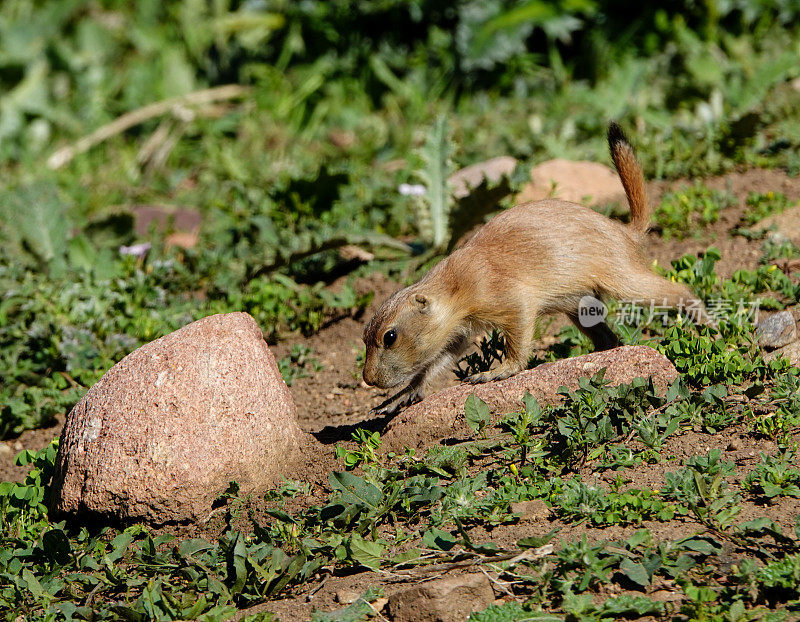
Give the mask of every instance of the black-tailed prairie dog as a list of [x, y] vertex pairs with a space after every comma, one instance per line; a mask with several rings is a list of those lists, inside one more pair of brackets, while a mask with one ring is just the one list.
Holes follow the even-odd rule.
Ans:
[[423, 398], [426, 383], [464, 354], [477, 335], [495, 328], [503, 333], [506, 347], [505, 359], [498, 368], [466, 378], [473, 383], [503, 379], [526, 368], [531, 352], [538, 317], [562, 311], [590, 338], [597, 350], [613, 348], [619, 341], [604, 321], [588, 327], [578, 322], [579, 302], [584, 296], [648, 302], [664, 306], [692, 308], [701, 322], [709, 321], [701, 301], [683, 284], [672, 282], [651, 272], [642, 248], [652, 214], [645, 195], [644, 176], [633, 149], [618, 124], [609, 124], [608, 139], [612, 158], [629, 202], [631, 216], [629, 225], [606, 217], [585, 206], [555, 199], [524, 203], [497, 214], [467, 242], [435, 266], [420, 281], [391, 295], [365, 327], [366, 358], [363, 373], [365, 383], [382, 388], [405, 387], [376, 409], [380, 412], [391, 412]]

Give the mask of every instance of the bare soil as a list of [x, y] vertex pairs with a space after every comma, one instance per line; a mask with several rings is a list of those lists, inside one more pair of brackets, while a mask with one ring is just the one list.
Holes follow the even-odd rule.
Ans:
[[[352, 431], [359, 426], [382, 430], [387, 419], [370, 415], [369, 410], [384, 400], [387, 394], [362, 383], [356, 357], [363, 351], [361, 335], [365, 321], [383, 300], [401, 286], [378, 273], [359, 283], [358, 288], [375, 290], [373, 305], [362, 317], [341, 319], [308, 338], [296, 337], [276, 344], [271, 348], [277, 359], [288, 355], [294, 343], [307, 344], [323, 368], [309, 377], [296, 379], [291, 387], [300, 426], [323, 443], [323, 455], [307, 455], [305, 468], [289, 476], [312, 483], [312, 492], [307, 498], [292, 500], [293, 510], [321, 503], [327, 494], [327, 474], [338, 466], [333, 457], [334, 443], [348, 440]], [[709, 187], [732, 191], [739, 203], [724, 210], [718, 222], [697, 232], [697, 236], [682, 241], [662, 239], [656, 232], [648, 236], [648, 253], [663, 266], [686, 253], [697, 253], [715, 245], [723, 256], [716, 269], [721, 276], [730, 276], [736, 269], [756, 267], [763, 243], [729, 235], [745, 208], [745, 200], [750, 192], [781, 192], [793, 200], [800, 200], [800, 180], [774, 170], [749, 170], [702, 181]], [[775, 452], [775, 443], [746, 435], [742, 424], [713, 435], [685, 432], [670, 438], [662, 452], [663, 462], [653, 465], [643, 465], [619, 472], [631, 487], [658, 488], [664, 484], [664, 472], [680, 468], [682, 459], [716, 447], [722, 449], [724, 458], [734, 461], [741, 477], [759, 462], [759, 452]], [[308, 620], [313, 609], [330, 610], [346, 606], [347, 593], [362, 592], [369, 586], [383, 586], [387, 595], [410, 585], [433, 578], [438, 575], [395, 576], [383, 573], [350, 571], [328, 573], [281, 599], [240, 612], [238, 618], [261, 611], [273, 611], [283, 621]], [[487, 529], [478, 527], [471, 530], [474, 541], [490, 540], [501, 546], [511, 546], [522, 537], [546, 534], [558, 526], [558, 539], [570, 540], [584, 535], [591, 540], [613, 540], [630, 536], [638, 527], [595, 528], [565, 524], [551, 516]], [[22, 449], [40, 449], [60, 433], [63, 416], [50, 428], [24, 432], [17, 438], [0, 442], [0, 481], [21, 481], [28, 469], [14, 466], [14, 456]], [[742, 507], [741, 520], [767, 515], [790, 532], [797, 514], [796, 499], [779, 499], [766, 508], [749, 502]], [[672, 539], [700, 531], [700, 525], [687, 520], [677, 520], [667, 523], [649, 523], [641, 526], [649, 528], [657, 539]], [[694, 183], [685, 181], [651, 183], [648, 196], [655, 204], [664, 192]], [[568, 322], [560, 316], [547, 324], [540, 346], [542, 351], [554, 342], [556, 333]], [[214, 518], [208, 525], [177, 528], [178, 533], [214, 535], [222, 525]], [[587, 482], [610, 483], [618, 473], [600, 475], [588, 472], [581, 474]], [[656, 586], [653, 598], [669, 597], [669, 586]], [[458, 383], [454, 376], [441, 379], [442, 387]], [[320, 453], [318, 445], [308, 452]]]

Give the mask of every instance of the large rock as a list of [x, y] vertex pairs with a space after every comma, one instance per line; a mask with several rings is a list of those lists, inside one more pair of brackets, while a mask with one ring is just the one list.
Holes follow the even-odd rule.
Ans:
[[630, 382], [637, 377], [653, 378], [656, 385], [663, 389], [678, 377], [678, 372], [669, 360], [654, 349], [644, 346], [624, 346], [609, 350], [543, 364], [504, 380], [477, 385], [463, 384], [437, 392], [405, 410], [391, 421], [383, 438], [385, 448], [390, 451], [400, 450], [405, 446], [419, 448], [434, 445], [447, 438], [468, 437], [471, 433], [464, 419], [464, 408], [467, 397], [472, 394], [486, 402], [492, 413], [509, 413], [521, 408], [524, 395], [527, 391], [541, 403], [553, 404], [559, 401], [558, 389], [562, 386], [575, 390], [581, 377], [590, 377], [606, 367], [605, 378], [612, 386]]
[[618, 176], [614, 170], [602, 164], [585, 161], [573, 161], [562, 159], [553, 159], [540, 164], [531, 169], [531, 182], [525, 186], [517, 197], [516, 202], [534, 201], [552, 197], [581, 204], [600, 205], [616, 202], [627, 205], [624, 190]]
[[206, 519], [215, 500], [233, 479], [240, 484], [242, 494], [265, 492], [282, 473], [288, 473], [305, 438], [296, 421], [294, 403], [255, 320], [244, 312], [206, 317], [139, 348], [111, 368], [69, 413], [61, 436], [54, 480], [52, 506], [58, 512], [109, 516], [122, 520], [136, 519], [156, 523]]

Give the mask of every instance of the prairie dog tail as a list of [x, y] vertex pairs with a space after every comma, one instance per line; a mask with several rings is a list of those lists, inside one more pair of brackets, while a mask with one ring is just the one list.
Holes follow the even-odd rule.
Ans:
[[640, 234], [646, 233], [650, 224], [651, 213], [648, 204], [645, 189], [643, 171], [638, 161], [634, 150], [620, 126], [614, 122], [610, 122], [607, 135], [611, 156], [626, 194], [631, 212], [630, 227]]

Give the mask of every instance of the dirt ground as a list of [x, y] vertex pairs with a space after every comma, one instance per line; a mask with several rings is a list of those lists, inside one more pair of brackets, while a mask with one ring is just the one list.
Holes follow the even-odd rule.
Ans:
[[[334, 467], [333, 443], [349, 439], [351, 432], [358, 424], [381, 430], [386, 419], [370, 415], [369, 410], [385, 399], [387, 393], [367, 386], [361, 380], [356, 360], [363, 347], [361, 336], [364, 324], [378, 305], [400, 286], [379, 274], [359, 283], [359, 287], [375, 289], [375, 297], [371, 307], [362, 317], [341, 319], [309, 338], [296, 337], [273, 346], [272, 350], [277, 360], [289, 354], [292, 344], [304, 343], [323, 367], [309, 377], [296, 379], [290, 389], [296, 403], [299, 425], [331, 449], [327, 456], [308, 456], [308, 473], [294, 473], [291, 477], [312, 482], [314, 490], [304, 504], [319, 502], [324, 496], [327, 473]], [[715, 245], [723, 255], [716, 268], [721, 276], [729, 276], [738, 268], [754, 268], [761, 253], [762, 242], [728, 235], [744, 211], [746, 197], [751, 191], [784, 193], [791, 200], [800, 200], [800, 180], [774, 170], [750, 170], [705, 180], [707, 186], [732, 191], [738, 199], [738, 205], [725, 209], [718, 222], [699, 232], [698, 237], [680, 241], [663, 239], [656, 233], [649, 234], [647, 253], [662, 266], [686, 253], [697, 253]], [[742, 426], [729, 428], [714, 436], [688, 432], [670, 438], [663, 452], [668, 464], [644, 465], [626, 470], [623, 474], [631, 487], [656, 488], [663, 485], [663, 472], [679, 468], [681, 459], [718, 446], [726, 459], [734, 460], [741, 475], [750, 470], [759, 462], [759, 451], [774, 452], [774, 443], [747, 437]], [[362, 593], [368, 586], [382, 585], [388, 595], [399, 587], [436, 577], [428, 575], [406, 577], [384, 574], [351, 572], [338, 574], [325, 574], [284, 600], [270, 602], [240, 613], [239, 617], [262, 610], [275, 612], [284, 621], [307, 620], [314, 608], [329, 610], [345, 606], [348, 592]], [[501, 546], [511, 545], [522, 537], [544, 534], [559, 526], [558, 539], [568, 540], [585, 534], [589, 539], [613, 540], [631, 535], [638, 527], [589, 528], [585, 525], [570, 526], [548, 516], [493, 528], [490, 533], [477, 528], [471, 536], [476, 540], [489, 539]], [[61, 432], [62, 417], [50, 428], [25, 432], [17, 438], [0, 442], [0, 481], [21, 481], [28, 469], [13, 466], [14, 456], [22, 449], [40, 449]], [[766, 515], [790, 530], [796, 514], [796, 500], [781, 498], [768, 508], [749, 505], [742, 508], [741, 521]], [[657, 538], [675, 538], [698, 531], [697, 524], [677, 520], [667, 523], [646, 524]], [[685, 181], [651, 183], [649, 187], [650, 200], [656, 204], [663, 192], [690, 184]], [[547, 324], [540, 346], [544, 351], [567, 320], [559, 317]], [[455, 376], [448, 375], [440, 381], [442, 387], [457, 383]], [[586, 482], [595, 481], [595, 474], [583, 473]], [[603, 475], [598, 481], [607, 484]]]

